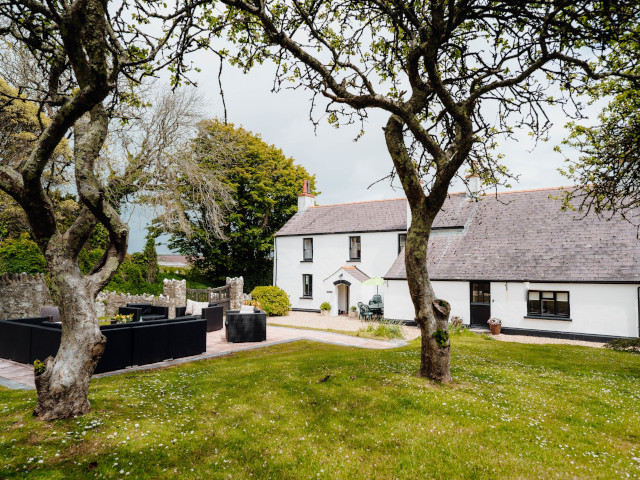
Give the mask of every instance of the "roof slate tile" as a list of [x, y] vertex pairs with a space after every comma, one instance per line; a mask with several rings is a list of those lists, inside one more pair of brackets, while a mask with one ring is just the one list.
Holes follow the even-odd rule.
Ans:
[[[591, 213], [585, 216], [584, 212], [561, 210], [560, 189], [512, 192], [482, 197], [477, 201], [470, 201], [461, 196], [451, 195], [445, 204], [445, 216], [437, 218], [434, 227], [449, 223], [467, 223], [464, 231], [442, 235], [432, 235], [429, 242], [428, 270], [430, 278], [437, 280], [482, 280], [608, 282], [640, 282], [640, 247], [635, 226], [618, 218], [608, 221]], [[385, 277], [387, 279], [407, 279], [402, 251]]]

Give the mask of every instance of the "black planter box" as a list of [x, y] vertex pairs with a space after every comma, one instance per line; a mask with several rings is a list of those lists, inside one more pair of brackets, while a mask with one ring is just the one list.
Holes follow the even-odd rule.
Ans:
[[226, 326], [226, 340], [233, 343], [252, 342], [257, 342], [266, 341], [266, 313], [254, 307], [254, 313], [241, 313], [236, 310], [228, 310], [226, 313], [225, 328]]

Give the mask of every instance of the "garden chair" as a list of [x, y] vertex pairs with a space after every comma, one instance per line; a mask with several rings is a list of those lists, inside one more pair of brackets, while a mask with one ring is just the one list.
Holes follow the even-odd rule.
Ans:
[[363, 304], [362, 302], [358, 302], [359, 314], [359, 318], [363, 318], [367, 321], [371, 320], [373, 314], [367, 305]]
[[382, 297], [377, 294], [373, 296], [373, 297], [369, 302], [369, 308], [373, 315], [374, 315], [379, 318], [381, 318], [383, 314], [383, 304]]

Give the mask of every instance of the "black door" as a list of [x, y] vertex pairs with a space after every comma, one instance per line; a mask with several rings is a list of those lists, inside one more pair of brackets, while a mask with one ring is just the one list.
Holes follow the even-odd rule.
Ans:
[[470, 312], [471, 316], [470, 321], [470, 325], [487, 326], [487, 320], [491, 317], [490, 294], [490, 282], [470, 282]]

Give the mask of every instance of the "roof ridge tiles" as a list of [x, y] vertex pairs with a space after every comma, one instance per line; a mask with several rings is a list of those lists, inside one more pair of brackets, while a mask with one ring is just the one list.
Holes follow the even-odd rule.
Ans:
[[400, 198], [386, 199], [370, 200], [351, 202], [323, 205], [315, 205], [309, 208], [317, 208], [330, 207], [348, 205], [380, 202], [397, 201], [402, 200], [406, 200], [406, 198], [402, 197]]

